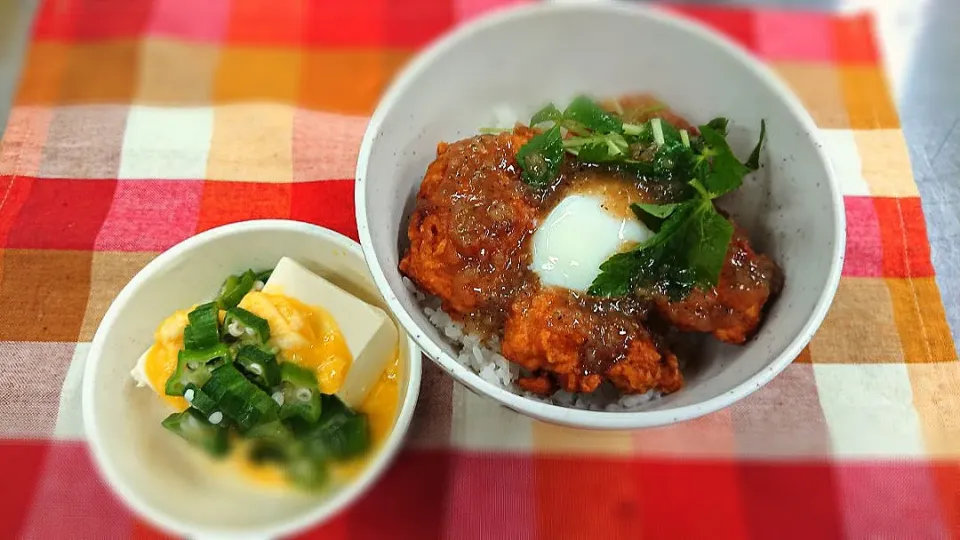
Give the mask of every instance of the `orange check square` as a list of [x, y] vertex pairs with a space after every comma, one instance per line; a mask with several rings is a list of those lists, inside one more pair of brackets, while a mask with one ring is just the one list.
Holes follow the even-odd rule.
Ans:
[[18, 92], [15, 100], [17, 105], [45, 105], [54, 104], [58, 101], [66, 67], [69, 59], [70, 46], [62, 43], [34, 41], [31, 45], [24, 61]]
[[229, 47], [221, 50], [214, 86], [214, 99], [217, 104], [241, 101], [276, 101], [292, 104], [296, 102], [298, 96], [300, 69], [300, 52], [294, 49], [278, 49]]
[[879, 65], [862, 66], [844, 65], [839, 68], [842, 88], [850, 123], [851, 129], [896, 129], [900, 127], [900, 122], [882, 69]]
[[890, 292], [895, 320], [906, 363], [918, 363], [957, 362], [956, 349], [946, 317], [938, 286], [933, 276], [923, 278], [888, 278], [886, 282]]
[[66, 104], [111, 103], [129, 103], [134, 97], [139, 67], [139, 43], [135, 41], [112, 41], [105, 42], [74, 44], [70, 48], [60, 91], [60, 102]]
[[837, 363], [861, 364], [872, 363], [902, 363], [905, 357], [898, 332], [898, 325], [895, 319], [891, 294], [882, 278], [844, 277], [841, 281], [834, 301], [821, 327], [809, 345], [811, 361], [816, 364]]
[[156, 256], [157, 252], [114, 252], [94, 252], [91, 261], [90, 294], [83, 317], [79, 335], [79, 341], [91, 341], [100, 321], [114, 299], [120, 291], [134, 276], [141, 269]]
[[305, 53], [303, 59], [300, 103], [308, 108], [348, 114], [370, 114], [390, 80], [411, 55], [409, 51], [381, 49], [348, 50], [344, 49], [312, 51]]
[[0, 314], [0, 341], [77, 341], [89, 295], [92, 252], [86, 251], [21, 250], [8, 249], [0, 253], [0, 303], [4, 308]]

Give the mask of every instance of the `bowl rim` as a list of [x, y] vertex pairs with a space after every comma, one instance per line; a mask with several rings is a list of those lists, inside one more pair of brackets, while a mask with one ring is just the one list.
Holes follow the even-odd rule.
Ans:
[[[612, 3], [571, 3], [567, 4], [533, 4], [499, 10], [468, 23], [441, 38], [415, 57], [394, 80], [375, 109], [364, 135], [358, 155], [355, 190], [355, 203], [359, 235], [367, 264], [378, 288], [397, 318], [429, 357], [462, 384], [520, 413], [567, 426], [597, 429], [629, 429], [661, 426], [699, 417], [731, 405], [768, 383], [798, 356], [824, 320], [839, 284], [846, 243], [845, 212], [840, 184], [819, 138], [819, 129], [800, 101], [772, 70], [739, 45], [706, 26], [655, 7]], [[826, 284], [801, 330], [771, 362], [733, 389], [701, 402], [661, 411], [635, 411], [615, 412], [574, 409], [532, 400], [490, 383], [445, 353], [439, 345], [431, 341], [408, 313], [390, 287], [372, 242], [366, 207], [366, 180], [371, 151], [383, 123], [396, 102], [420, 74], [441, 56], [478, 33], [497, 25], [557, 12], [603, 13], [647, 19], [704, 41], [724, 52], [743, 65], [784, 102], [790, 112], [806, 130], [827, 176], [835, 229], [833, 250]]]
[[407, 433], [418, 398], [422, 373], [421, 350], [409, 334], [400, 333], [409, 351], [409, 372], [405, 398], [400, 405], [394, 425], [379, 451], [355, 479], [317, 506], [280, 525], [252, 528], [242, 531], [193, 526], [146, 503], [126, 481], [123, 475], [113, 465], [101, 440], [97, 416], [94, 412], [94, 392], [93, 381], [104, 350], [107, 329], [113, 326], [137, 289], [145, 283], [162, 275], [162, 271], [183, 254], [224, 237], [264, 231], [292, 232], [318, 236], [344, 250], [349, 256], [363, 258], [362, 249], [357, 242], [335, 231], [309, 223], [292, 220], [266, 219], [239, 222], [216, 227], [188, 238], [168, 249], [147, 264], [123, 288], [111, 304], [98, 327], [91, 344], [84, 367], [81, 399], [83, 423], [87, 442], [99, 471], [114, 491], [127, 505], [154, 525], [170, 533], [201, 538], [268, 538], [290, 534], [316, 525], [352, 504], [378, 480], [398, 452]]

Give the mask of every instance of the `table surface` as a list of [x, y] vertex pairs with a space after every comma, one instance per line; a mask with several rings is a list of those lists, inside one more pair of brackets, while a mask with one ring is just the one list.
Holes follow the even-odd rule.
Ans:
[[[914, 176], [920, 190], [937, 280], [954, 340], [960, 352], [960, 281], [948, 277], [960, 275], [960, 257], [950, 249], [960, 240], [960, 184], [956, 179], [960, 168], [960, 69], [956, 69], [956, 59], [960, 54], [960, 34], [956, 30], [960, 22], [960, 1], [948, 0], [699, 0], [692, 2], [682, 0], [676, 3], [727, 5], [747, 5], [830, 10], [864, 8], [874, 9], [878, 15], [886, 54], [904, 135], [908, 145]], [[39, 0], [10, 0], [0, 3], [0, 125], [5, 127], [29, 35], [29, 28]]]

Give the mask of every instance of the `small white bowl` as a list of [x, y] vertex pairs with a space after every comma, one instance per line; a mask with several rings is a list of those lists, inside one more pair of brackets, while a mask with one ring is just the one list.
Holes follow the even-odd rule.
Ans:
[[[618, 429], [664, 425], [700, 416], [736, 402], [768, 382], [798, 355], [822, 322], [838, 286], [845, 243], [845, 218], [840, 188], [818, 140], [817, 128], [796, 97], [766, 68], [740, 47], [699, 25], [653, 9], [614, 3], [536, 5], [500, 12], [462, 27], [421, 54], [403, 71], [377, 107], [362, 142], [357, 167], [356, 205], [361, 243], [376, 284], [399, 320], [430, 357], [463, 384], [515, 410], [538, 419], [578, 427]], [[455, 351], [429, 321], [402, 282], [397, 263], [407, 243], [406, 228], [425, 169], [435, 156], [437, 143], [473, 136], [481, 126], [496, 125], [498, 109], [508, 105], [524, 119], [549, 100], [563, 105], [578, 93], [604, 97], [640, 92], [652, 92], [694, 123], [704, 123], [717, 115], [731, 118], [730, 144], [740, 157], [748, 155], [759, 134], [760, 120], [767, 119], [768, 135], [760, 171], [747, 178], [743, 187], [720, 204], [746, 229], [758, 250], [772, 256], [785, 270], [786, 284], [755, 339], [742, 348], [714, 343], [684, 369], [686, 388], [651, 402], [638, 412], [596, 412], [560, 407], [529, 399], [489, 383], [455, 360]]]
[[385, 306], [365, 268], [359, 244], [337, 233], [309, 224], [293, 221], [267, 220], [242, 222], [206, 231], [171, 248], [149, 263], [122, 290], [105, 315], [92, 343], [83, 381], [83, 416], [86, 433], [99, 469], [113, 490], [136, 512], [163, 530], [196, 538], [269, 538], [292, 533], [322, 522], [358, 498], [378, 479], [398, 450], [409, 425], [418, 395], [421, 375], [421, 354], [414, 341], [401, 331], [400, 401], [393, 430], [353, 481], [326, 494], [312, 495], [259, 488], [223, 470], [208, 475], [205, 468], [209, 462], [159, 425], [171, 411], [149, 388], [137, 388], [129, 375], [139, 356], [151, 345], [156, 326], [172, 312], [213, 297], [226, 276], [250, 268], [270, 268], [286, 255], [371, 304]]

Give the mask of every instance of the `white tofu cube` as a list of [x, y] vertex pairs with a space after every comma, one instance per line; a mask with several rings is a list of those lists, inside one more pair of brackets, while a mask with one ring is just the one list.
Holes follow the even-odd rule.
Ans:
[[384, 311], [361, 300], [308, 270], [292, 259], [284, 257], [277, 265], [263, 290], [268, 293], [273, 292], [280, 293], [309, 305], [320, 306], [335, 319], [350, 351], [353, 359], [343, 384], [336, 394], [351, 408], [359, 407], [393, 358], [398, 341], [398, 332], [392, 320]]

